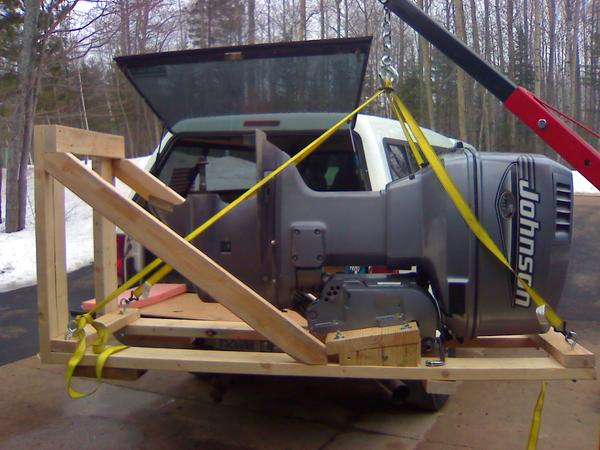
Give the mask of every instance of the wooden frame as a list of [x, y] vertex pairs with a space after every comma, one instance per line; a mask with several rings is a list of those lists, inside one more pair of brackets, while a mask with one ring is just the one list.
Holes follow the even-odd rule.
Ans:
[[[40, 351], [42, 361], [50, 363], [66, 363], [77, 342], [65, 337], [68, 315], [65, 260], [64, 187], [68, 188], [94, 208], [94, 249], [97, 298], [102, 298], [116, 287], [115, 229], [117, 225], [183, 275], [202, 288], [244, 322], [141, 318], [138, 309], [121, 313], [114, 303], [98, 314], [98, 320], [111, 332], [126, 337], [171, 341], [182, 338], [210, 338], [256, 340], [269, 340], [286, 353], [263, 353], [166, 348], [131, 347], [110, 357], [105, 367], [128, 370], [162, 369], [201, 372], [390, 379], [457, 380], [492, 379], [595, 379], [594, 355], [579, 345], [572, 349], [556, 332], [538, 336], [513, 336], [482, 338], [466, 343], [460, 347], [537, 347], [546, 351], [538, 357], [451, 357], [443, 367], [426, 367], [424, 357], [418, 367], [352, 366], [329, 362], [323, 342], [269, 303], [259, 295], [132, 201], [119, 195], [112, 183], [116, 176], [149, 201], [154, 200], [165, 208], [174, 207], [185, 201], [181, 196], [124, 157], [124, 145], [121, 137], [56, 126], [37, 126], [34, 131], [36, 196], [36, 230]], [[72, 154], [95, 156], [93, 172]], [[82, 362], [83, 366], [93, 366], [97, 357], [89, 350]], [[93, 327], [86, 330], [88, 343], [95, 337]]]

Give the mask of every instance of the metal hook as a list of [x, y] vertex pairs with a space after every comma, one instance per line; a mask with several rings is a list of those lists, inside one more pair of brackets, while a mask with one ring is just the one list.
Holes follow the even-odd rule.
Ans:
[[397, 70], [391, 64], [385, 64], [382, 57], [382, 66], [379, 73], [380, 78], [385, 85], [386, 79], [392, 87], [395, 86], [399, 79], [399, 75]]

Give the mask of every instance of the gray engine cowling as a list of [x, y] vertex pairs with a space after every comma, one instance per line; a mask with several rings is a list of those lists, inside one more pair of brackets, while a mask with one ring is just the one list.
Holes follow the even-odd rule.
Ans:
[[[316, 331], [339, 329], [359, 328], [376, 324], [381, 317], [398, 315], [400, 303], [404, 318], [420, 320], [430, 330], [436, 323], [437, 307], [455, 337], [468, 338], [484, 335], [532, 333], [544, 332], [535, 315], [535, 307], [507, 269], [477, 241], [466, 225], [430, 168], [426, 167], [411, 176], [392, 182], [381, 192], [316, 192], [307, 187], [295, 167], [290, 167], [252, 198], [233, 211], [193, 243], [278, 307], [293, 308], [302, 295], [318, 297], [306, 310], [310, 326]], [[558, 305], [566, 274], [572, 226], [572, 175], [567, 168], [543, 156], [533, 155], [478, 153], [465, 148], [443, 157], [446, 169], [485, 228], [523, 278], [528, 279], [554, 308]], [[387, 281], [363, 275], [344, 277], [327, 275], [326, 266], [368, 266], [383, 265], [391, 269], [416, 269], [416, 274], [391, 280], [405, 285], [386, 285]], [[216, 194], [191, 194], [183, 206], [190, 218], [190, 228], [194, 228], [226, 205]], [[278, 167], [288, 156], [267, 141], [263, 133], [257, 133], [257, 176], [262, 178], [265, 173]], [[337, 312], [326, 300], [328, 284], [333, 279], [341, 282], [340, 291], [345, 291], [347, 307]], [[422, 317], [430, 313], [433, 317], [428, 321]]]

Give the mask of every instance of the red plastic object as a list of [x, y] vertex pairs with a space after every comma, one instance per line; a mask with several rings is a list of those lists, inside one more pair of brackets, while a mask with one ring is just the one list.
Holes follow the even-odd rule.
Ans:
[[535, 95], [522, 87], [518, 87], [504, 103], [505, 107], [518, 117], [596, 187], [600, 190], [600, 154], [591, 145], [559, 119], [556, 115], [543, 105]]
[[124, 256], [125, 234], [117, 234], [116, 237], [117, 269], [117, 276], [120, 281], [124, 280]]
[[[148, 297], [144, 299], [140, 298], [139, 300], [129, 303], [128, 307], [135, 308], [143, 308], [160, 302], [186, 292], [186, 285], [183, 284], [160, 283], [153, 286]], [[84, 311], [90, 311], [96, 304], [96, 299], [91, 299], [82, 302], [81, 306]], [[130, 298], [132, 293], [136, 288], [126, 291], [119, 296], [119, 301]]]

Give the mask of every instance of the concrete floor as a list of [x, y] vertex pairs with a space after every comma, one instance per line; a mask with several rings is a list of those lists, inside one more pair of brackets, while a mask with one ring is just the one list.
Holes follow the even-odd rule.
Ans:
[[[500, 449], [525, 448], [533, 409], [539, 389], [538, 382], [464, 382], [439, 413], [426, 413], [391, 406], [382, 390], [375, 383], [368, 381], [281, 378], [275, 377], [235, 377], [221, 404], [211, 401], [211, 382], [187, 373], [150, 372], [135, 382], [107, 382], [91, 397], [81, 400], [70, 400], [65, 392], [64, 367], [42, 365], [33, 357], [0, 367], [0, 449], [140, 449], [379, 449]], [[597, 449], [599, 444], [600, 404], [600, 384], [596, 381], [559, 381], [549, 383], [538, 449]], [[583, 344], [596, 353], [600, 353], [600, 322], [573, 322]], [[94, 381], [76, 380], [80, 389], [93, 388]]]

